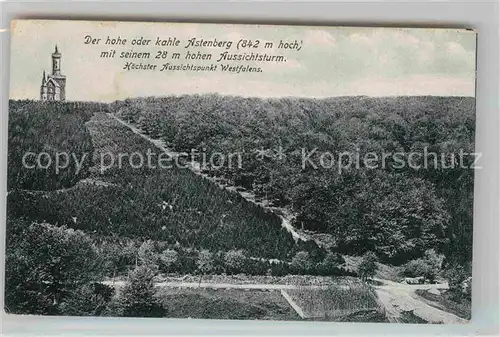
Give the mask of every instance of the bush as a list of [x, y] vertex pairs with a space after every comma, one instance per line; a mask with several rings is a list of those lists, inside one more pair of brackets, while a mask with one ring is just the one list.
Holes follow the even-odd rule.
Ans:
[[308, 252], [310, 260], [314, 263], [318, 263], [322, 261], [326, 257], [327, 253], [326, 249], [319, 247], [317, 243], [313, 240], [310, 240], [306, 241], [299, 241], [297, 244], [297, 250], [300, 251]]
[[441, 254], [437, 254], [434, 249], [430, 249], [425, 251], [424, 256], [425, 259], [429, 265], [431, 269], [433, 276], [431, 279], [434, 279], [438, 274], [441, 271], [443, 263], [445, 257]]
[[154, 243], [152, 240], [148, 240], [144, 242], [143, 242], [138, 251], [138, 255], [140, 263], [153, 269], [157, 269], [158, 267], [158, 255], [155, 250]]
[[176, 250], [170, 249], [166, 249], [159, 255], [160, 270], [164, 272], [172, 272], [176, 270], [179, 257], [179, 255]]
[[5, 306], [9, 313], [26, 314], [58, 314], [59, 304], [64, 301], [67, 296], [83, 285], [102, 276], [97, 263], [97, 253], [89, 236], [81, 231], [45, 224], [29, 223], [18, 220], [7, 219], [7, 235], [5, 283]]
[[418, 277], [422, 276], [432, 281], [435, 280], [441, 270], [444, 256], [437, 253], [432, 249], [426, 251], [423, 258], [412, 260], [405, 264], [403, 271], [404, 276], [413, 277]]
[[427, 278], [429, 277], [427, 276], [432, 274], [431, 267], [424, 259], [420, 258], [418, 259], [412, 260], [405, 264], [404, 267], [403, 272], [404, 276], [411, 277], [420, 277], [422, 276]]
[[464, 297], [470, 299], [471, 297], [471, 284], [472, 268], [470, 263], [462, 264], [454, 263], [447, 267], [445, 272], [445, 276], [448, 280], [450, 290], [458, 297]]
[[90, 283], [82, 286], [69, 294], [68, 296], [60, 306], [60, 315], [79, 316], [99, 316], [103, 314], [107, 308], [108, 305], [114, 292], [114, 288], [98, 283]]
[[179, 267], [177, 271], [187, 274], [191, 273], [195, 273], [197, 270], [197, 263], [198, 255], [196, 251], [189, 249], [179, 248], [177, 249], [176, 249], [179, 255], [178, 256], [178, 265]]
[[231, 250], [227, 252], [226, 252], [224, 256], [224, 262], [226, 269], [227, 272], [231, 274], [235, 274], [239, 273], [244, 272], [245, 267], [247, 259], [243, 250]]
[[313, 263], [310, 257], [308, 252], [304, 251], [300, 251], [296, 253], [296, 255], [292, 258], [291, 265], [291, 270], [299, 274], [306, 274], [310, 272], [313, 266]]
[[214, 268], [214, 259], [213, 255], [210, 251], [206, 250], [201, 250], [198, 255], [198, 258], [196, 263], [197, 265], [198, 271], [202, 274], [206, 274], [212, 272]]
[[270, 269], [270, 264], [271, 263], [258, 260], [256, 260], [248, 259], [246, 262], [245, 273], [249, 275], [266, 275]]
[[115, 276], [128, 270], [128, 267], [135, 266], [138, 254], [138, 250], [133, 241], [127, 242], [113, 242], [103, 241], [98, 247], [98, 252], [100, 264], [103, 271], [106, 275], [114, 278]]
[[270, 274], [273, 276], [284, 276], [291, 273], [293, 271], [291, 267], [291, 266], [286, 263], [274, 263], [270, 264]]
[[155, 297], [155, 290], [153, 278], [155, 274], [154, 270], [145, 266], [138, 266], [130, 275], [128, 281], [119, 295], [114, 306], [115, 314], [119, 316], [128, 317], [162, 317], [165, 315], [165, 311], [159, 302]]
[[378, 267], [377, 265], [378, 259], [374, 253], [372, 252], [367, 252], [363, 257], [361, 262], [358, 267], [357, 271], [360, 277], [365, 281], [374, 276], [375, 276]]
[[339, 275], [343, 272], [339, 269], [345, 262], [343, 258], [340, 254], [329, 252], [325, 257], [323, 261], [318, 264], [316, 269], [319, 274], [325, 276], [330, 276]]

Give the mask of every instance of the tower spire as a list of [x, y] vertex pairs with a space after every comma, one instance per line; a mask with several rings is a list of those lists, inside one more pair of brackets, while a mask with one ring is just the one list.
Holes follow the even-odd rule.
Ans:
[[46, 81], [46, 74], [44, 69], [43, 73], [42, 84], [43, 87], [45, 85]]
[[52, 75], [60, 75], [60, 64], [61, 54], [59, 53], [57, 44], [56, 43], [54, 52], [52, 55]]

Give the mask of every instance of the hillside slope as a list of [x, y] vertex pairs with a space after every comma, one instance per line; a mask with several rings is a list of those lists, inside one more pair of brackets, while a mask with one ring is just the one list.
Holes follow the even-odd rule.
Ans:
[[[132, 99], [115, 102], [110, 108], [119, 118], [139, 128], [147, 135], [162, 142], [174, 152], [201, 152], [209, 158], [214, 154], [242, 153], [242, 167], [227, 166], [220, 162], [209, 163], [201, 168], [206, 174], [231, 185], [240, 186], [271, 206], [285, 208], [293, 217], [293, 226], [315, 233], [329, 234], [329, 245], [346, 254], [362, 254], [368, 250], [374, 251], [384, 262], [399, 264], [422, 255], [426, 249], [433, 248], [462, 263], [471, 260], [472, 235], [473, 162], [475, 122], [473, 97], [342, 97], [319, 99], [291, 98], [248, 98], [212, 95], [183, 95]], [[367, 156], [376, 157], [375, 169], [361, 159]], [[459, 160], [460, 152], [467, 155]]]
[[45, 221], [103, 235], [115, 235], [138, 238], [142, 240], [153, 239], [192, 248], [226, 251], [232, 249], [244, 249], [259, 257], [287, 259], [295, 250], [295, 243], [291, 235], [283, 228], [279, 217], [247, 201], [235, 193], [228, 192], [184, 169], [172, 168], [167, 169], [142, 167], [136, 169], [125, 159], [121, 166], [116, 162], [102, 170], [100, 158], [110, 159], [111, 155], [140, 153], [146, 156], [146, 152], [159, 153], [152, 145], [106, 114], [96, 113], [87, 125], [93, 138], [94, 150], [94, 164], [90, 171], [92, 179], [101, 183], [79, 184], [63, 193], [47, 192], [43, 196], [13, 190], [9, 195], [9, 215], [16, 217], [27, 217], [31, 220]]

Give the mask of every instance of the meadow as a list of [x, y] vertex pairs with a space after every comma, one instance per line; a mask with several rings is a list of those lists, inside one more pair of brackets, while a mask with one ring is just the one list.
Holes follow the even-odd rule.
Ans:
[[166, 317], [173, 318], [185, 318], [187, 317], [205, 319], [248, 319], [271, 320], [300, 320], [300, 318], [281, 295], [279, 291], [245, 290], [224, 289], [218, 290], [182, 289], [163, 288], [158, 290], [156, 295], [160, 300], [166, 309]]

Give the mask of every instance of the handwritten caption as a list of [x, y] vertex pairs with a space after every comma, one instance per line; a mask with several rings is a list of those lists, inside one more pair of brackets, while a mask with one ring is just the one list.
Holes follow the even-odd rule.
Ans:
[[174, 36], [164, 37], [157, 36], [152, 38], [142, 36], [132, 38], [120, 36], [101, 36], [84, 35], [83, 44], [96, 48], [97, 57], [104, 59], [118, 59], [123, 61], [122, 69], [126, 71], [158, 71], [162, 72], [183, 71], [201, 71], [214, 72], [218, 71], [234, 73], [258, 73], [263, 72], [262, 64], [271, 63], [279, 64], [287, 62], [287, 54], [291, 52], [299, 52], [303, 47], [303, 40], [287, 40], [271, 41], [256, 39], [227, 40], [215, 38], [205, 38], [193, 37], [186, 39], [180, 39]]

